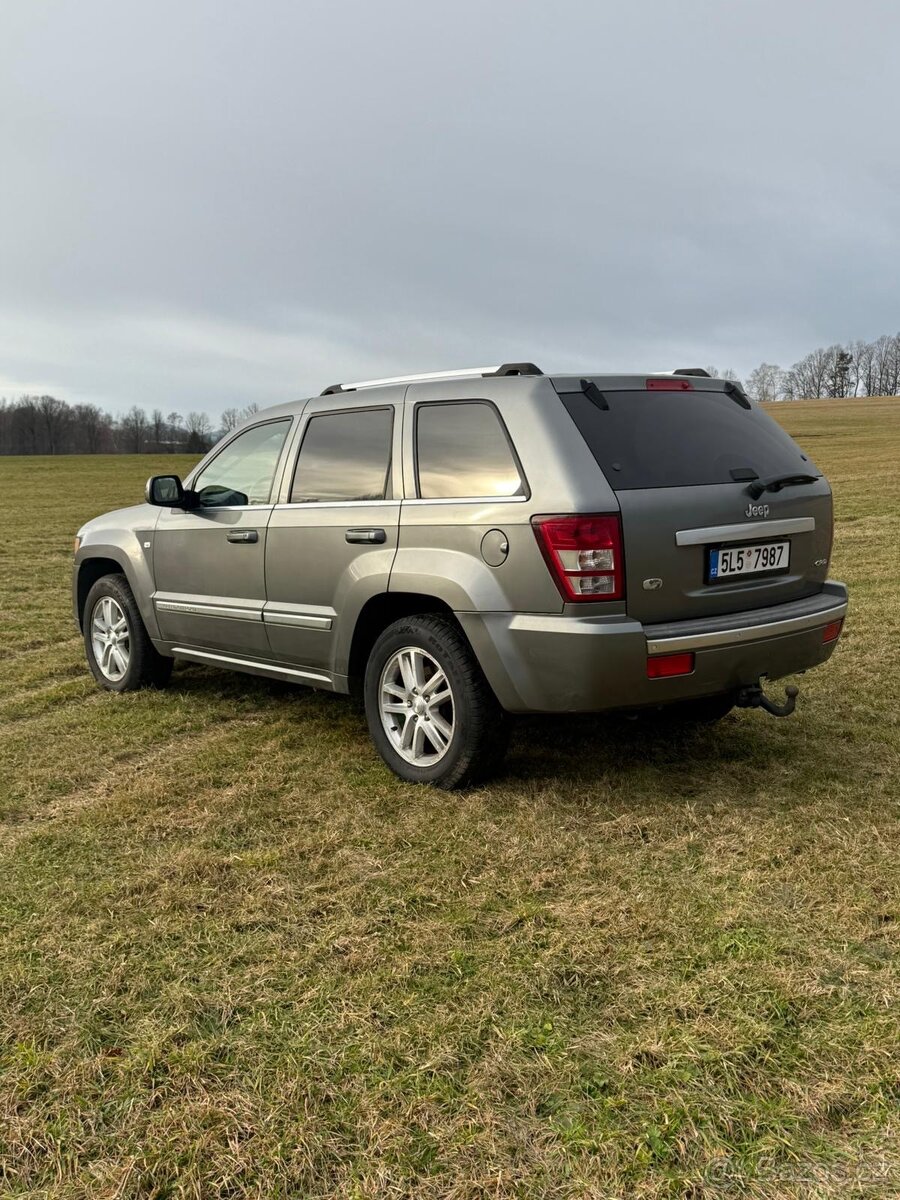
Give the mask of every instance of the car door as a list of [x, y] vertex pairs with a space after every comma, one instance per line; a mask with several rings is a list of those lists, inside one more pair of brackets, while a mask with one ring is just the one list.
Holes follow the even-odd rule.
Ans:
[[330, 395], [310, 401], [304, 412], [305, 424], [299, 435], [299, 451], [284, 478], [281, 503], [275, 505], [269, 525], [266, 553], [267, 597], [265, 623], [272, 655], [278, 660], [320, 670], [329, 677], [344, 670], [339, 649], [350, 637], [358, 614], [367, 599], [386, 590], [397, 544], [400, 509], [400, 422], [403, 390], [398, 388], [369, 399], [363, 393]]
[[265, 556], [267, 525], [272, 511], [272, 495], [291, 423], [288, 417], [261, 422], [234, 435], [190, 482], [198, 503], [193, 509], [162, 509], [153, 539], [154, 605], [163, 639], [187, 647], [204, 647], [254, 658], [269, 658], [269, 648], [262, 620], [265, 597]]

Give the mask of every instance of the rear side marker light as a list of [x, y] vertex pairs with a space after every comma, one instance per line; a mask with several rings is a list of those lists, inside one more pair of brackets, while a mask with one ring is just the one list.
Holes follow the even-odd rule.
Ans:
[[649, 679], [667, 678], [688, 675], [694, 671], [695, 654], [686, 652], [652, 656], [647, 657], [647, 675]]
[[827, 644], [836, 641], [839, 637], [841, 633], [843, 624], [843, 618], [830, 623], [823, 629], [822, 636], [822, 640], [823, 644]]
[[577, 602], [621, 599], [624, 594], [624, 569], [621, 525], [619, 515], [561, 515], [534, 517], [532, 522], [538, 544], [564, 601]]
[[693, 384], [688, 379], [680, 378], [654, 378], [646, 380], [646, 391], [662, 391], [673, 392], [694, 390]]

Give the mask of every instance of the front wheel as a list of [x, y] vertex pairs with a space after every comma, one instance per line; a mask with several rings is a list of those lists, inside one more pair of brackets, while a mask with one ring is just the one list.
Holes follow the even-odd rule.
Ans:
[[97, 682], [106, 690], [124, 692], [147, 686], [163, 686], [170, 677], [174, 660], [157, 653], [146, 631], [132, 592], [124, 574], [102, 576], [91, 588], [86, 599], [83, 623], [84, 640], [88, 664]]
[[407, 781], [431, 783], [445, 789], [462, 787], [484, 776], [503, 758], [508, 738], [508, 719], [495, 698], [461, 630], [453, 620], [438, 614], [406, 617], [391, 624], [376, 641], [367, 664], [364, 689], [366, 713], [371, 736], [384, 761], [399, 776]]

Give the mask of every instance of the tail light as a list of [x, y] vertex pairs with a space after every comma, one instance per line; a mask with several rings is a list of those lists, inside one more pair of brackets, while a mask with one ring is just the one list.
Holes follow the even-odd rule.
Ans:
[[536, 516], [532, 522], [538, 544], [564, 600], [574, 602], [621, 599], [624, 595], [624, 568], [621, 523], [619, 515]]
[[823, 644], [827, 644], [836, 641], [839, 637], [841, 633], [843, 624], [843, 619], [838, 619], [825, 626], [822, 633], [822, 640]]

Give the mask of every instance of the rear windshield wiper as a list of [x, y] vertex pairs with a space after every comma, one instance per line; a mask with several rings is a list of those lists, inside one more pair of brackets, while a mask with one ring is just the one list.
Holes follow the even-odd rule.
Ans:
[[748, 486], [747, 491], [753, 499], [757, 499], [764, 493], [768, 491], [777, 492], [786, 486], [816, 483], [820, 476], [799, 472], [773, 476], [755, 481]]

